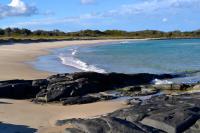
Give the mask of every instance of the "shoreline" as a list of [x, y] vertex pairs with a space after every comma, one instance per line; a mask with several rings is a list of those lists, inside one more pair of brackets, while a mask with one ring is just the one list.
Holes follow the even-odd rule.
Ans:
[[0, 38], [0, 45], [12, 45], [16, 43], [28, 44], [33, 43], [49, 43], [53, 42], [68, 41], [91, 41], [108, 40], [115, 40], [113, 41], [122, 40], [168, 40], [185, 39], [200, 39], [199, 37], [183, 37], [167, 38], [130, 38], [126, 37], [128, 38], [90, 38], [86, 39], [82, 38], [75, 39], [71, 38], [73, 39], [28, 39], [30, 38], [26, 39], [17, 39], [13, 38], [5, 39]]
[[0, 81], [6, 80], [19, 79], [38, 79], [45, 78], [51, 75], [56, 74], [54, 73], [37, 70], [30, 64], [26, 62], [29, 62], [34, 61], [37, 57], [50, 54], [51, 53], [50, 49], [63, 48], [69, 46], [75, 46], [80, 45], [78, 46], [87, 45], [94, 45], [100, 43], [109, 43], [113, 42], [130, 41], [145, 40], [149, 40], [147, 39], [124, 39], [120, 40], [89, 40], [69, 41], [62, 41], [50, 42], [30, 43], [27, 44], [23, 43], [16, 43], [12, 45], [1, 45], [0, 48], [0, 73], [1, 73], [0, 77]]

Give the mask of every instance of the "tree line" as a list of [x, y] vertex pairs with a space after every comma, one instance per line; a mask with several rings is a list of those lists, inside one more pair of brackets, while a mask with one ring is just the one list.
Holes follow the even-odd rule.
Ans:
[[131, 32], [120, 30], [108, 30], [104, 31], [96, 30], [83, 30], [75, 32], [65, 32], [58, 30], [49, 31], [41, 30], [32, 31], [28, 29], [10, 28], [6, 28], [4, 29], [0, 29], [0, 37], [30, 37], [30, 38], [34, 36], [35, 37], [47, 37], [45, 38], [52, 37], [61, 37], [66, 38], [64, 37], [78, 38], [85, 37], [89, 38], [91, 37], [96, 38], [100, 37], [102, 38], [106, 37], [115, 38], [200, 38], [200, 30], [183, 32], [176, 30], [178, 31], [162, 32], [164, 31], [152, 30], [135, 31]]

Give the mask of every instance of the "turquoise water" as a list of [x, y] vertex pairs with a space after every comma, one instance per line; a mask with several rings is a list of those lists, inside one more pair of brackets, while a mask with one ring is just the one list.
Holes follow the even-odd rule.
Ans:
[[[155, 40], [135, 41], [125, 42], [106, 44], [102, 44], [91, 46], [75, 46], [54, 50], [51, 55], [45, 56], [40, 57], [35, 63], [34, 61], [34, 66], [38, 69], [52, 72], [63, 73], [79, 71], [94, 71], [103, 73], [108, 72], [134, 73], [182, 73], [189, 72], [187, 80], [194, 81], [200, 81], [200, 73], [197, 71], [200, 71], [200, 39], [183, 39], [181, 40]], [[181, 78], [176, 80], [182, 80]], [[183, 79], [186, 80], [186, 78]]]

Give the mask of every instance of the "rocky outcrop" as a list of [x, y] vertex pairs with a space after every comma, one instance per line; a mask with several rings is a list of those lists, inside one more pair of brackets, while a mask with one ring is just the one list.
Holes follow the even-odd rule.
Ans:
[[175, 90], [184, 91], [191, 87], [191, 85], [185, 84], [164, 84], [166, 85], [160, 84], [162, 85], [153, 85], [152, 87], [156, 89], [167, 90]]
[[[147, 74], [120, 74], [116, 73], [102, 74], [91, 72], [80, 72], [82, 73], [64, 74], [60, 74], [49, 77], [47, 79], [33, 80], [18, 80], [4, 81], [0, 82], [0, 98], [28, 99], [33, 98], [35, 102], [59, 102], [65, 105], [82, 104], [117, 98], [116, 96], [143, 96], [157, 94], [149, 99], [142, 99], [139, 97], [133, 97], [126, 101], [130, 107], [116, 111], [105, 116], [102, 116], [98, 118], [88, 119], [79, 119], [61, 120], [57, 122], [58, 126], [69, 124], [73, 127], [65, 130], [66, 133], [131, 133], [162, 133], [166, 132], [173, 133], [179, 133], [183, 132], [192, 133], [199, 132], [200, 104], [200, 93], [187, 94], [174, 96], [170, 96], [159, 93], [161, 95], [157, 95], [159, 91], [166, 90], [177, 91], [193, 90], [195, 91], [200, 89], [200, 84], [179, 84], [155, 85], [149, 84], [155, 79], [167, 79], [175, 77], [179, 75], [171, 75], [165, 74], [161, 75]], [[118, 94], [113, 95], [108, 92], [113, 91]]]
[[119, 110], [109, 114], [107, 116], [103, 116], [99, 118], [89, 119], [82, 119], [60, 120], [57, 123], [57, 125], [61, 125], [70, 124], [75, 128], [70, 129], [66, 129], [66, 132], [71, 133], [72, 131], [76, 131], [82, 133], [88, 132], [89, 133], [100, 133], [98, 132], [105, 133], [113, 132], [120, 133], [130, 133], [134, 132], [143, 133], [161, 133], [165, 132], [172, 133], [183, 133], [181, 132], [195, 133], [199, 132], [200, 109], [200, 93], [196, 93], [189, 95], [191, 94], [176, 96], [169, 96], [163, 95], [154, 97], [148, 100], [142, 101], [141, 104], [134, 104], [130, 107], [125, 109]]
[[140, 86], [130, 86], [123, 88], [117, 89], [116, 91], [120, 92], [121, 96], [143, 96], [152, 95], [157, 93], [162, 89], [158, 88], [160, 89], [154, 87], [151, 85], [145, 85], [147, 86], [142, 85]]
[[[0, 97], [2, 98], [6, 98], [21, 99], [34, 98], [36, 95], [40, 90], [41, 84], [39, 84], [40, 80], [37, 80], [38, 83], [36, 85], [34, 80], [34, 82], [29, 80], [13, 80], [9, 81], [4, 81], [0, 82]], [[42, 82], [44, 81], [42, 80], [41, 80]]]
[[85, 104], [99, 101], [100, 99], [96, 97], [88, 96], [79, 97], [81, 96], [77, 97], [71, 97], [64, 99], [62, 99], [62, 104], [64, 105], [68, 105], [81, 104]]
[[149, 84], [153, 79], [158, 78], [158, 79], [173, 78], [174, 76], [175, 75], [162, 74], [164, 75], [144, 74], [119, 74], [117, 73], [103, 74], [92, 72], [81, 72], [83, 73], [64, 74], [56, 75], [52, 76], [47, 79], [48, 83], [46, 89], [41, 90], [37, 95], [36, 100], [41, 101], [49, 102], [59, 100], [63, 98], [70, 97], [83, 96], [92, 93], [96, 93], [109, 90], [113, 90], [119, 88], [128, 86], [137, 85]]
[[71, 124], [76, 128], [65, 129], [65, 133], [103, 133], [148, 133], [154, 133], [163, 132], [159, 130], [154, 128], [137, 123], [132, 123], [128, 121], [120, 119], [113, 117], [100, 117], [102, 118], [88, 119], [74, 119], [63, 121], [58, 121], [56, 125]]
[[111, 100], [115, 99], [118, 97], [111, 95], [95, 94], [91, 95], [79, 96], [74, 97], [70, 97], [62, 99], [60, 99], [63, 105], [69, 105], [80, 104], [84, 104], [96, 102], [100, 101]]
[[0, 82], [0, 97], [7, 98], [23, 99], [30, 98], [35, 98], [36, 101], [45, 102], [60, 101], [60, 99], [71, 97], [75, 97], [82, 96], [92, 93], [96, 93], [104, 91], [111, 90], [119, 88], [133, 85], [137, 85], [146, 84], [150, 83], [153, 79], [157, 78], [159, 79], [172, 78], [175, 76], [173, 75], [165, 74], [161, 75], [147, 74], [119, 74], [117, 73], [103, 74], [92, 72], [79, 72], [81, 73], [64, 74], [60, 74], [52, 76], [46, 79], [36, 80], [30, 81], [32, 80], [20, 80], [4, 81]]
[[200, 131], [200, 120], [199, 120], [187, 130], [186, 129], [185, 133], [199, 133]]

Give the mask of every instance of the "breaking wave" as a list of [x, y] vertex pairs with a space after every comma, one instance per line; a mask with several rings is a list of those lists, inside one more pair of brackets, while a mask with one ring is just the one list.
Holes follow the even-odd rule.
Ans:
[[80, 70], [87, 71], [89, 71], [101, 73], [105, 73], [107, 72], [103, 69], [99, 68], [94, 65], [89, 64], [75, 57], [76, 53], [77, 55], [78, 50], [77, 49], [73, 49], [75, 50], [72, 50], [71, 55], [60, 54], [59, 57], [62, 62], [62, 64], [76, 68]]

